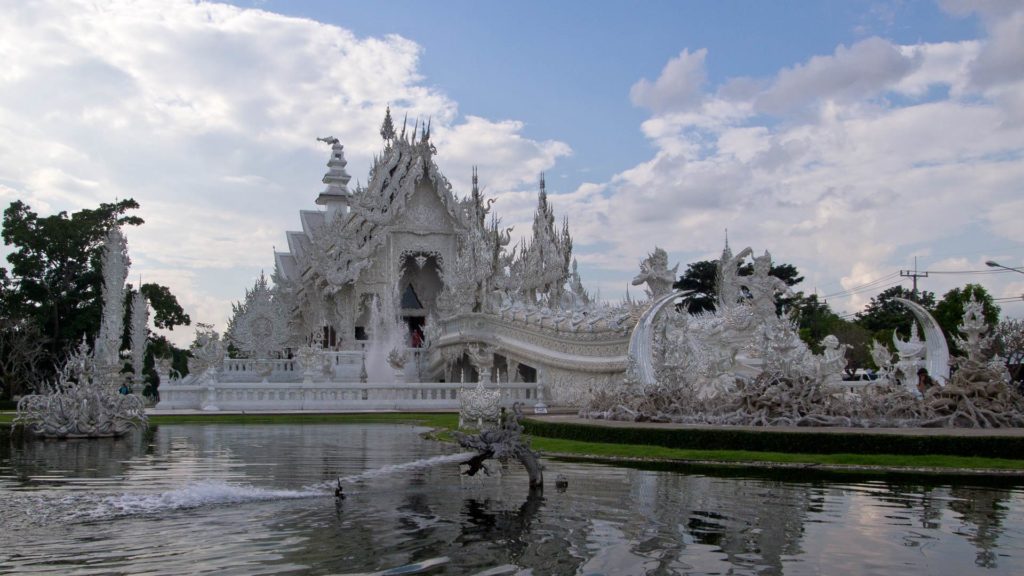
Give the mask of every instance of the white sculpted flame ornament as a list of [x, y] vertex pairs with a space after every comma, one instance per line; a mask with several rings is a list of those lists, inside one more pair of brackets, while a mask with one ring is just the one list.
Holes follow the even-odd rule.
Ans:
[[227, 329], [227, 339], [242, 352], [254, 358], [261, 359], [269, 358], [272, 352], [280, 351], [287, 346], [290, 338], [287, 315], [275, 301], [265, 275], [261, 273], [253, 288], [246, 291], [245, 302], [233, 304], [233, 316]]

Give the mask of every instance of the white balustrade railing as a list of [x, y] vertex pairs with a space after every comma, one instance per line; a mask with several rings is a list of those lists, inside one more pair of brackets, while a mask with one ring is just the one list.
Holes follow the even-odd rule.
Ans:
[[[160, 387], [161, 402], [155, 407], [159, 410], [167, 409], [288, 411], [377, 410], [458, 410], [460, 391], [476, 387], [476, 383], [416, 383], [396, 384], [364, 383], [326, 383], [218, 382], [211, 384], [179, 384]], [[509, 407], [518, 402], [530, 407], [537, 403], [539, 383], [501, 383], [485, 385], [487, 389], [499, 390], [502, 406]]]
[[[272, 383], [300, 382], [304, 377], [304, 371], [297, 359], [267, 359], [225, 358], [218, 375], [218, 381], [222, 383], [264, 381]], [[323, 355], [327, 361], [328, 371], [319, 371], [316, 380], [330, 382], [359, 382], [362, 364], [363, 352], [360, 348], [355, 350], [324, 351]], [[407, 348], [409, 361], [406, 366], [406, 378], [411, 381], [419, 379], [418, 368], [420, 357], [426, 350], [419, 348]], [[189, 384], [187, 378], [180, 384]]]

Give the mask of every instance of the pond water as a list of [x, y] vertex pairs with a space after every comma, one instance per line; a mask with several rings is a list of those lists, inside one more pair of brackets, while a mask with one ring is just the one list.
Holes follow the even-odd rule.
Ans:
[[[399, 425], [163, 425], [127, 439], [60, 442], [10, 439], [9, 430], [0, 426], [0, 574], [473, 574], [477, 575], [644, 574], [1024, 574], [1024, 487], [1012, 484], [951, 483], [853, 477], [651, 470], [546, 459], [545, 490], [531, 492], [521, 465], [493, 466], [490, 477], [460, 477], [458, 448], [420, 438], [421, 428]], [[336, 479], [342, 477], [346, 498], [337, 503], [333, 494]], [[568, 479], [568, 489], [557, 490], [553, 481], [559, 473]]]

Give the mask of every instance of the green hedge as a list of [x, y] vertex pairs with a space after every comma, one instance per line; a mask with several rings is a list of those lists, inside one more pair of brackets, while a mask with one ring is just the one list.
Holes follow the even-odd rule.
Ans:
[[987, 436], [904, 435], [863, 433], [807, 432], [791, 432], [771, 430], [721, 429], [633, 428], [549, 422], [525, 419], [523, 423], [526, 433], [537, 436], [590, 442], [651, 445], [682, 449], [711, 450], [742, 450], [772, 452], [816, 454], [875, 454], [920, 455], [928, 454], [1018, 459], [1024, 459], [1024, 437]]
[[17, 402], [12, 400], [0, 400], [0, 411], [12, 411], [16, 410], [17, 406]]

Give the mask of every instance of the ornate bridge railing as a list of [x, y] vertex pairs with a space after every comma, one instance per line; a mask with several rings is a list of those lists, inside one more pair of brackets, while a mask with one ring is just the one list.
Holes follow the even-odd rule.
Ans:
[[[509, 315], [501, 316], [489, 314], [463, 314], [442, 321], [441, 338], [432, 344], [433, 349], [440, 351], [447, 347], [459, 347], [469, 344], [485, 344], [495, 347], [497, 351], [509, 353], [535, 366], [549, 366], [589, 373], [623, 373], [627, 365], [626, 352], [629, 340], [628, 330], [608, 331], [565, 330], [558, 327], [533, 324], [518, 320]], [[429, 368], [436, 371], [442, 359], [440, 355], [431, 354]]]
[[[265, 381], [272, 383], [300, 382], [303, 378], [303, 370], [297, 359], [265, 359], [225, 358], [218, 374], [218, 382], [260, 382]], [[359, 382], [363, 356], [363, 350], [323, 351], [327, 366], [327, 372], [322, 371], [318, 376], [319, 380], [338, 382]], [[406, 379], [412, 381], [419, 379], [418, 370], [421, 356], [426, 350], [419, 348], [407, 348], [409, 361], [406, 367]], [[187, 378], [182, 384], [188, 384]]]

